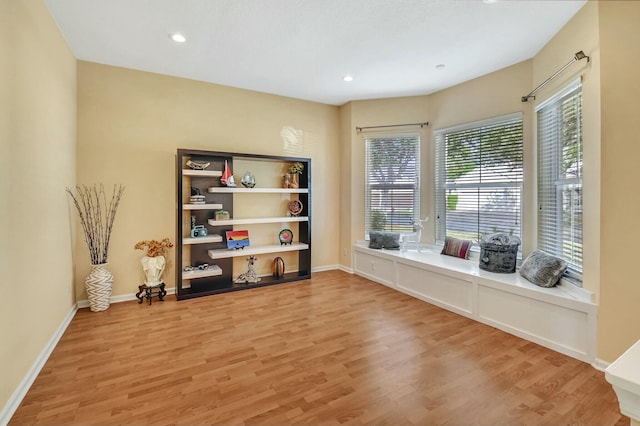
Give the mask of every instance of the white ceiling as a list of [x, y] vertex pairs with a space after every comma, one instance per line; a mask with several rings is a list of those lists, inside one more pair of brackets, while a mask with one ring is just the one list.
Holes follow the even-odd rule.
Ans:
[[[584, 4], [586, 0], [497, 1], [490, 3], [479, 0], [45, 0], [77, 59], [193, 79], [335, 105], [353, 100], [428, 94], [531, 58], [537, 53]], [[168, 37], [173, 31], [183, 33], [187, 38], [187, 43], [177, 44]], [[341, 79], [347, 74], [355, 79], [348, 84]], [[445, 64], [444, 70], [435, 70], [437, 64]], [[568, 62], [575, 52], [566, 52]]]

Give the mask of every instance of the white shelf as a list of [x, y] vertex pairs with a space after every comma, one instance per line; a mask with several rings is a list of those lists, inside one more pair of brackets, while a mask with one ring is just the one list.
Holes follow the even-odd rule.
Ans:
[[307, 193], [310, 191], [306, 188], [300, 188], [296, 189], [288, 188], [245, 188], [237, 187], [233, 188], [227, 187], [209, 187], [207, 190], [208, 193], [286, 193], [290, 194], [295, 193]]
[[182, 271], [182, 279], [187, 280], [207, 277], [218, 276], [222, 275], [222, 269], [217, 265], [209, 265], [208, 269], [202, 270], [197, 269], [193, 271]]
[[299, 243], [292, 243], [294, 244], [279, 245], [281, 244], [249, 246], [242, 249], [224, 249], [208, 250], [209, 257], [214, 260], [219, 259], [242, 256], [282, 252], [305, 250], [309, 248], [309, 244]]
[[192, 176], [213, 177], [221, 177], [222, 175], [222, 171], [206, 170], [201, 170], [183, 169], [181, 173], [185, 176]]
[[222, 236], [214, 234], [215, 235], [209, 235], [205, 237], [198, 237], [194, 238], [188, 237], [183, 238], [183, 244], [198, 244], [213, 243], [222, 242], [223, 240]]
[[209, 210], [222, 209], [224, 205], [220, 204], [196, 204], [184, 203], [183, 205], [183, 209], [186, 210]]
[[222, 220], [209, 219], [208, 224], [212, 226], [244, 225], [256, 224], [273, 223], [300, 222], [305, 222], [309, 220], [307, 216], [287, 216], [283, 217], [261, 218], [236, 219]]

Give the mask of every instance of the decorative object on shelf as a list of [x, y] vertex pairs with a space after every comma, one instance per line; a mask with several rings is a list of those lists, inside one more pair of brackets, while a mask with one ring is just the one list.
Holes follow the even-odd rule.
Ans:
[[134, 248], [137, 250], [146, 250], [146, 255], [140, 260], [146, 277], [144, 284], [145, 285], [150, 288], [164, 284], [162, 280], [162, 275], [166, 265], [166, 260], [164, 256], [167, 251], [174, 246], [168, 237], [161, 240], [143, 240], [135, 244]]
[[92, 269], [85, 281], [90, 308], [94, 312], [103, 311], [109, 308], [113, 281], [113, 276], [107, 269], [108, 248], [116, 212], [124, 190], [124, 186], [115, 184], [109, 204], [107, 202], [103, 184], [95, 184], [91, 186], [81, 185], [75, 186], [75, 193], [67, 187], [66, 192], [70, 195], [78, 212], [84, 235], [89, 251]]
[[228, 211], [224, 210], [219, 210], [214, 213], [215, 220], [228, 220], [230, 219], [230, 215]]
[[284, 277], [285, 268], [285, 264], [283, 259], [280, 257], [275, 257], [273, 260], [272, 265], [272, 269], [273, 277], [276, 279], [280, 279]]
[[205, 263], [198, 265], [189, 265], [184, 268], [184, 272], [192, 272], [198, 270], [208, 270], [209, 268], [209, 264]]
[[248, 271], [239, 275], [237, 279], [234, 280], [235, 283], [255, 283], [260, 282], [261, 278], [257, 276], [254, 265], [257, 258], [253, 255], [247, 258], [248, 264]]
[[187, 166], [193, 170], [203, 170], [207, 168], [211, 163], [209, 162], [197, 162], [190, 160], [189, 159], [186, 163]]
[[205, 237], [208, 235], [208, 231], [206, 227], [203, 225], [195, 225], [191, 230], [191, 237], [194, 238]]
[[288, 170], [288, 174], [284, 178], [284, 182], [285, 188], [290, 188], [295, 189], [299, 188], [298, 175], [302, 174], [305, 165], [300, 162], [295, 162], [289, 166]]
[[285, 174], [283, 177], [283, 188], [290, 188], [291, 180], [291, 175], [289, 174]]
[[245, 247], [250, 245], [249, 234], [248, 230], [235, 230], [233, 231], [226, 231], [227, 245], [228, 249], [243, 249]]
[[228, 165], [228, 161], [226, 159], [224, 168], [223, 173], [220, 180], [221, 180], [222, 185], [229, 187], [236, 187], [236, 185], [234, 179], [233, 174]]
[[297, 216], [302, 212], [303, 208], [303, 204], [298, 200], [291, 200], [287, 205], [288, 213], [292, 216]]
[[245, 187], [247, 188], [251, 188], [255, 187], [256, 182], [255, 177], [252, 173], [248, 171], [247, 170], [241, 180], [241, 184]]
[[279, 240], [281, 245], [285, 245], [287, 244], [291, 245], [293, 240], [293, 232], [289, 229], [284, 229], [280, 231], [279, 236]]
[[205, 204], [205, 196], [203, 195], [194, 195], [190, 196], [190, 204], [194, 204], [201, 205]]

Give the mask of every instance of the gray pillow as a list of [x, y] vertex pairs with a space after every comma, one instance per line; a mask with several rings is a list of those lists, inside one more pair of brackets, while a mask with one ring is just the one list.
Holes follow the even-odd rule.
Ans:
[[386, 232], [378, 231], [371, 231], [369, 234], [370, 237], [369, 248], [378, 249], [400, 249], [399, 239], [400, 235], [399, 233]]
[[526, 259], [523, 263], [520, 269], [520, 274], [526, 279], [534, 284], [543, 287], [552, 287], [556, 285], [568, 266], [566, 261], [554, 256], [548, 254], [540, 250], [534, 250]]

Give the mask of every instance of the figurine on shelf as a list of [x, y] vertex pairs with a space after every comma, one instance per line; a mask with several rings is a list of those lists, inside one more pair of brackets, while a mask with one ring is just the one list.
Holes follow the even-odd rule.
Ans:
[[248, 264], [248, 271], [238, 276], [238, 278], [234, 280], [234, 283], [255, 283], [260, 282], [261, 278], [257, 276], [254, 265], [257, 258], [253, 255], [247, 258]]
[[224, 168], [223, 173], [220, 180], [222, 184], [223, 185], [229, 187], [236, 187], [232, 171], [229, 168], [227, 160], [225, 160], [225, 164]]
[[241, 183], [244, 187], [249, 188], [254, 188], [256, 183], [255, 176], [248, 171], [246, 171], [242, 179], [241, 178]]
[[204, 170], [212, 163], [208, 162], [197, 162], [190, 160], [189, 159], [186, 163], [187, 166], [193, 170]]

